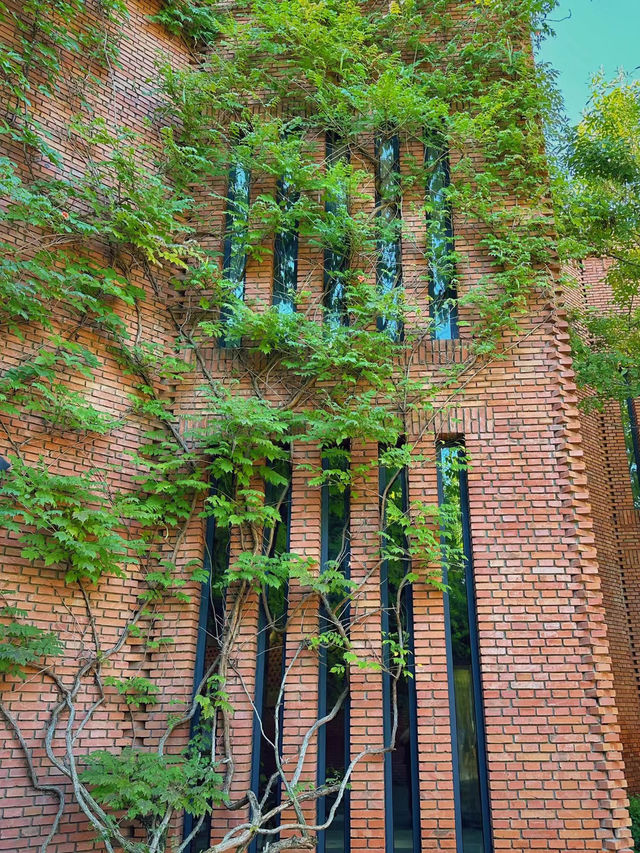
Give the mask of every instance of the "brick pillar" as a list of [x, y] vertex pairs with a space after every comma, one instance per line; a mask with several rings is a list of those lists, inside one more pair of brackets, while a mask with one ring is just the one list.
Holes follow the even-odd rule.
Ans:
[[[359, 585], [351, 607], [351, 639], [355, 651], [362, 660], [382, 661], [379, 533], [380, 525], [377, 466], [371, 471], [354, 479], [351, 496], [351, 579]], [[357, 764], [352, 777], [350, 818], [351, 822], [351, 851], [383, 850], [385, 835], [384, 810], [384, 754], [367, 756]], [[383, 720], [382, 671], [362, 669], [353, 664], [350, 674], [351, 695], [350, 724], [351, 760], [364, 748], [383, 748]], [[354, 442], [352, 446], [352, 469], [366, 464], [377, 458], [377, 447], [375, 443]]]
[[[318, 604], [316, 595], [311, 597], [296, 582], [291, 582], [289, 589], [289, 602], [286, 641], [286, 663], [287, 671], [284, 698], [283, 731], [283, 764], [286, 776], [290, 781], [295, 770], [304, 736], [318, 718], [318, 654], [304, 646], [306, 639], [318, 633]], [[319, 568], [321, 552], [321, 489], [308, 484], [309, 472], [296, 467], [302, 463], [320, 467], [321, 459], [319, 448], [294, 445], [292, 456], [292, 505], [290, 535], [290, 553], [311, 558]], [[315, 785], [317, 776], [317, 740], [315, 736], [306, 755], [300, 784]], [[316, 821], [316, 802], [303, 803], [304, 818], [313, 826]], [[290, 810], [283, 813], [282, 823], [295, 821], [295, 814]]]
[[[452, 754], [445, 631], [444, 602], [442, 593], [423, 579], [435, 566], [413, 566], [420, 579], [413, 584], [413, 611], [419, 756], [421, 839], [423, 851], [456, 851]], [[409, 501], [419, 500], [436, 506], [438, 501], [436, 468], [433, 461], [435, 454], [435, 438], [432, 432], [418, 433], [408, 436], [417, 454], [424, 454], [425, 461], [409, 471]]]

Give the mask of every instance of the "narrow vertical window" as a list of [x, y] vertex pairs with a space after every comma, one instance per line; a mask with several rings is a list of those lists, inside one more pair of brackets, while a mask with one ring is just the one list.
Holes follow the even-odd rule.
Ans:
[[[205, 675], [216, 660], [220, 651], [220, 641], [225, 615], [225, 599], [223, 581], [229, 568], [230, 538], [229, 528], [218, 525], [211, 515], [207, 520], [205, 543], [204, 566], [209, 578], [202, 584], [194, 677], [194, 692], [198, 689]], [[206, 815], [199, 826], [199, 820], [187, 813], [184, 818], [183, 839], [191, 838], [183, 853], [201, 853], [210, 847], [211, 827], [211, 815]], [[210, 721], [203, 721], [199, 709], [192, 719], [190, 734], [191, 744], [203, 753], [209, 754], [214, 735]], [[230, 496], [233, 492], [233, 479], [229, 476], [214, 482], [210, 493]]]
[[[399, 591], [409, 567], [406, 556], [407, 545], [403, 529], [393, 518], [392, 508], [405, 513], [407, 508], [407, 484], [406, 469], [388, 469], [381, 466], [379, 476], [383, 530], [383, 560], [381, 572], [382, 624], [385, 671], [383, 677], [383, 720], [385, 744], [390, 744], [395, 732], [394, 751], [385, 755], [385, 853], [420, 852], [420, 813], [417, 729], [417, 705], [414, 672], [412, 594], [409, 583]], [[407, 653], [406, 663], [395, 682], [395, 710], [394, 705], [393, 679], [398, 667], [391, 649], [400, 642]]]
[[[287, 614], [287, 588], [269, 586], [261, 598], [256, 663], [255, 714], [254, 721], [252, 767], [252, 789], [260, 801], [266, 796], [263, 812], [269, 811], [279, 805], [281, 793], [280, 779], [277, 774], [276, 751], [281, 752], [283, 708], [280, 695], [285, 665], [285, 629]], [[287, 481], [286, 485], [270, 482], [265, 483], [265, 504], [278, 509], [280, 518], [273, 528], [265, 529], [264, 550], [268, 557], [278, 557], [288, 552], [291, 504], [290, 484], [291, 480], [291, 468], [288, 462], [282, 460], [272, 466], [275, 471]], [[250, 853], [260, 853], [266, 845], [268, 838], [260, 835], [249, 848]], [[276, 820], [269, 828], [277, 826]]]
[[[350, 545], [349, 538], [349, 490], [343, 485], [331, 482], [323, 486], [322, 501], [322, 570], [338, 569], [345, 577], [349, 576]], [[349, 761], [349, 704], [348, 697], [343, 699], [335, 717], [320, 729], [318, 737], [318, 785], [343, 780]], [[329, 645], [321, 650], [319, 665], [319, 718], [323, 717], [336, 706], [345, 692], [348, 683], [343, 658], [344, 649], [338, 645]], [[345, 790], [330, 827], [318, 833], [318, 853], [348, 853], [350, 848], [349, 791]], [[348, 470], [349, 462], [348, 449], [338, 448], [328, 453], [323, 460], [323, 468]], [[318, 824], [327, 822], [338, 795], [333, 793], [318, 800]], [[348, 620], [348, 605], [344, 605], [344, 612], [340, 612], [342, 595], [330, 599], [331, 606], [346, 627]], [[320, 632], [335, 632], [336, 628], [323, 608], [320, 614]]]
[[636, 416], [633, 400], [630, 398], [621, 403], [622, 415], [622, 421], [629, 468], [634, 509], [640, 509], [640, 471], [639, 467], [640, 459], [640, 441]]
[[[327, 221], [331, 234], [330, 246], [324, 250], [324, 298], [325, 322], [334, 327], [348, 324], [348, 317], [346, 299], [346, 280], [349, 268], [350, 252], [343, 226], [344, 220], [349, 211], [345, 186], [339, 186], [331, 199], [326, 202]], [[335, 133], [326, 133], [326, 161], [329, 167], [348, 161], [348, 152]]]
[[447, 648], [457, 847], [458, 853], [491, 853], [492, 848], [481, 679], [477, 632], [466, 473], [464, 469], [464, 446], [459, 442], [441, 444], [439, 451], [439, 496], [445, 532], [443, 536], [443, 581], [448, 587], [445, 597], [445, 621]]
[[428, 171], [427, 188], [427, 255], [429, 266], [429, 283], [430, 313], [432, 320], [432, 338], [441, 340], [458, 338], [458, 331], [455, 280], [455, 270], [452, 257], [454, 246], [451, 210], [447, 199], [446, 192], [450, 182], [449, 160], [446, 149], [442, 144], [438, 144], [435, 139], [425, 147], [425, 164]]
[[[292, 314], [295, 310], [295, 298], [297, 287], [298, 244], [297, 224], [288, 223], [276, 233], [274, 247], [273, 303], [281, 314]], [[285, 176], [278, 182], [277, 193], [277, 202], [284, 214], [285, 221], [298, 200], [299, 196], [289, 178]]]
[[[240, 300], [244, 299], [248, 233], [248, 217], [250, 194], [250, 173], [239, 161], [231, 165], [229, 173], [227, 212], [226, 219], [226, 232], [223, 257], [223, 276], [231, 283], [231, 297]], [[223, 347], [233, 347], [239, 345], [239, 339], [225, 329], [232, 319], [233, 315], [232, 306], [226, 304], [221, 311], [222, 333], [218, 344]]]
[[397, 314], [399, 288], [402, 284], [400, 199], [400, 172], [399, 139], [394, 135], [377, 140], [376, 151], [378, 168], [377, 185], [377, 205], [379, 210], [380, 230], [380, 239], [378, 245], [377, 284], [381, 295], [391, 294], [389, 315], [380, 317], [378, 324], [379, 329], [386, 332], [395, 341], [401, 341], [403, 336], [402, 324]]

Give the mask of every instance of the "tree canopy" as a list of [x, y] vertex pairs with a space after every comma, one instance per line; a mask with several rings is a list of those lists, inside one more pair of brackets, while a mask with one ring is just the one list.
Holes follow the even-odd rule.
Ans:
[[561, 249], [567, 259], [577, 261], [591, 256], [605, 259], [608, 265], [607, 280], [611, 294], [611, 305], [587, 308], [576, 313], [573, 343], [575, 364], [580, 384], [590, 389], [592, 402], [608, 398], [621, 399], [640, 395], [640, 83], [623, 75], [610, 81], [598, 75], [594, 78], [592, 95], [580, 123], [564, 132], [560, 147], [554, 189], [557, 222], [562, 236]]

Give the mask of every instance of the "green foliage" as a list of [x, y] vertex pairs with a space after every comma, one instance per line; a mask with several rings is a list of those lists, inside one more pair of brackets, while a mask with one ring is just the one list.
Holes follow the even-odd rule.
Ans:
[[[386, 531], [381, 531], [383, 559], [392, 561], [409, 559], [417, 565], [436, 564], [440, 562], [442, 546], [442, 529], [451, 530], [451, 519], [448, 515], [448, 505], [438, 508], [420, 501], [413, 501], [406, 513], [396, 503], [389, 501], [386, 508], [387, 531], [390, 527], [394, 531], [393, 535]], [[430, 575], [428, 579], [430, 584], [442, 590], [445, 588], [437, 576]], [[405, 576], [408, 582], [412, 582], [418, 579], [418, 574], [411, 572]], [[396, 535], [401, 531], [401, 536]]]
[[229, 714], [233, 714], [233, 707], [230, 703], [228, 694], [224, 689], [224, 681], [219, 675], [213, 675], [207, 679], [206, 687], [205, 691], [196, 695], [196, 701], [201, 711], [202, 718], [205, 722], [213, 720], [219, 710], [223, 710]]
[[640, 798], [631, 796], [630, 799], [630, 814], [632, 825], [632, 834], [634, 846], [634, 850], [640, 850]]
[[224, 579], [225, 586], [234, 581], [245, 581], [258, 590], [264, 588], [283, 589], [290, 579], [306, 580], [308, 585], [317, 583], [311, 571], [315, 564], [313, 560], [288, 552], [272, 557], [246, 551], [238, 555], [237, 559], [233, 561]]
[[31, 667], [43, 666], [46, 658], [63, 655], [63, 644], [54, 632], [47, 631], [27, 621], [28, 612], [8, 603], [7, 598], [8, 593], [0, 591], [0, 598], [5, 599], [6, 603], [0, 607], [0, 676], [13, 676], [23, 680], [27, 678], [26, 668]]
[[159, 687], [149, 679], [142, 676], [135, 676], [125, 679], [120, 679], [114, 676], [106, 676], [104, 679], [104, 685], [115, 687], [118, 693], [123, 697], [126, 704], [131, 707], [138, 709], [142, 706], [156, 704], [158, 701]]
[[567, 257], [579, 260], [590, 255], [608, 259], [607, 281], [611, 288], [612, 298], [610, 307], [578, 311], [575, 318], [576, 331], [573, 342], [575, 364], [579, 382], [592, 391], [591, 405], [605, 398], [623, 399], [640, 395], [640, 308], [637, 303], [640, 290], [640, 84], [621, 77], [609, 82], [597, 75], [594, 79], [592, 97], [581, 123], [567, 132], [555, 182], [555, 197], [558, 220], [563, 234], [562, 247]]
[[[126, 614], [125, 636], [145, 638], [148, 652], [173, 640], [143, 627], [189, 601], [187, 583], [206, 580], [202, 568], [178, 563], [182, 539], [194, 514], [213, 519], [219, 541], [241, 543], [229, 566], [219, 566], [215, 596], [257, 593], [283, 601], [290, 582], [323, 602], [333, 626], [307, 642], [326, 653], [333, 673], [346, 676], [353, 667], [380, 668], [352, 649], [344, 622], [356, 586], [337, 559], [320, 567], [311, 559], [264, 546], [282, 521], [282, 508], [264, 490], [287, 492], [291, 444], [320, 446], [326, 465], [299, 463], [311, 487], [327, 486], [343, 495], [374, 462], [350, 467], [349, 441], [386, 445], [380, 463], [393, 471], [425, 462], [408, 444], [400, 446], [413, 414], [431, 413], [441, 389], [454, 393], [463, 365], [435, 376], [410, 377], [411, 350], [429, 331], [427, 318], [400, 343], [379, 328], [381, 319], [400, 329], [415, 307], [397, 292], [381, 293], [375, 282], [381, 242], [400, 239], [418, 246], [409, 222], [422, 220], [434, 241], [443, 231], [443, 214], [426, 191], [434, 165], [408, 154], [437, 139], [453, 152], [451, 186], [442, 193], [460, 219], [473, 224], [492, 270], [464, 295], [476, 318], [467, 333], [477, 357], [499, 353], [505, 332], [514, 332], [531, 299], [547, 289], [554, 248], [549, 238], [541, 119], [550, 98], [531, 62], [525, 34], [555, 5], [551, 0], [463, 1], [461, 21], [451, 15], [447, 1], [402, 0], [376, 9], [355, 0], [251, 0], [236, 14], [215, 0], [165, 0], [152, 19], [203, 53], [178, 70], [159, 57], [156, 90], [163, 106], [148, 124], [159, 131], [152, 146], [134, 131], [93, 113], [113, 75], [126, 7], [121, 0], [100, 0], [100, 16], [86, 15], [84, 0], [29, 0], [18, 15], [0, 3], [0, 20], [16, 27], [17, 42], [0, 50], [0, 68], [9, 110], [0, 131], [25, 157], [25, 163], [0, 158], [1, 222], [10, 236], [0, 247], [0, 323], [25, 340], [41, 342], [0, 376], [0, 414], [81, 439], [108, 434], [121, 423], [102, 413], [77, 388], [97, 380], [105, 352], [116, 360], [132, 392], [122, 420], [142, 434], [134, 448], [126, 431], [126, 461], [136, 468], [120, 491], [113, 488], [110, 471], [67, 474], [22, 450], [35, 436], [17, 436], [11, 470], [0, 475], [0, 520], [21, 543], [23, 557], [64, 571], [67, 582], [96, 583], [138, 565], [145, 583], [137, 598], [139, 622]], [[163, 821], [184, 810], [197, 817], [222, 802], [223, 774], [206, 757], [214, 724], [232, 711], [223, 674], [215, 673], [196, 699], [202, 723], [192, 751], [172, 757], [136, 750], [91, 753], [81, 778], [102, 808], [142, 825], [158, 851], [165, 847]], [[268, 263], [274, 234], [296, 230], [317, 259], [330, 252], [340, 259], [345, 315], [333, 318], [300, 286], [289, 313], [238, 295], [238, 282], [211, 247], [211, 209], [223, 205], [236, 218], [226, 227], [249, 263]], [[460, 506], [450, 494], [441, 511], [415, 501], [407, 510], [395, 497], [387, 506], [380, 550], [398, 584], [443, 583], [421, 567], [439, 563], [442, 531], [451, 565], [461, 566]], [[0, 670], [13, 674], [60, 650], [54, 636], [16, 620], [19, 611], [4, 610]], [[70, 169], [32, 112], [34, 98], [59, 98], [73, 116], [64, 131], [75, 155]], [[403, 151], [403, 174], [385, 183], [374, 176], [371, 139], [397, 134]], [[138, 712], [160, 702], [159, 687], [144, 676], [107, 677], [103, 680]], [[220, 189], [239, 165], [252, 174], [250, 201], [231, 205]], [[219, 383], [205, 352], [225, 335], [234, 374]], [[391, 665], [408, 674], [408, 647], [401, 629], [384, 639]], [[115, 818], [108, 818], [103, 833], [135, 853], [153, 845], [123, 840]], [[441, 260], [453, 276], [463, 257], [447, 247]], [[414, 197], [403, 220], [392, 214], [397, 195]], [[325, 132], [337, 138], [343, 157], [326, 158]], [[161, 327], [174, 333], [170, 343], [156, 341], [155, 319], [162, 310]], [[101, 356], [77, 342], [87, 329], [99, 343]], [[617, 149], [617, 169], [628, 183], [632, 167]], [[192, 388], [194, 368], [203, 387]]]
[[127, 749], [118, 754], [106, 751], [96, 751], [85, 757], [86, 768], [81, 775], [82, 781], [90, 787], [92, 795], [103, 807], [115, 812], [123, 812], [128, 820], [139, 819], [147, 829], [155, 828], [169, 809], [181, 811], [185, 810], [197, 817], [210, 812], [213, 806], [221, 804], [220, 789], [222, 776], [197, 752], [171, 756], [160, 755], [155, 752]]
[[95, 9], [87, 10], [86, 0], [27, 0], [19, 5], [19, 12], [0, 2], [0, 20], [15, 37], [11, 42], [0, 44], [0, 80], [7, 110], [0, 122], [0, 134], [44, 154], [54, 163], [60, 163], [58, 152], [47, 142], [48, 131], [30, 114], [34, 101], [39, 95], [53, 96], [56, 92], [65, 58], [82, 62], [83, 69], [77, 69], [84, 83], [95, 78], [91, 71], [96, 71], [117, 59], [117, 46], [108, 24], [120, 25], [127, 18], [128, 12], [125, 0], [101, 0], [97, 7], [102, 19], [97, 25], [91, 14]]
[[[230, 15], [220, 15], [218, 43], [227, 52], [210, 55], [198, 68], [183, 73], [164, 69], [168, 112], [184, 121], [182, 138], [171, 142], [184, 147], [192, 164], [197, 151], [205, 173], [224, 172], [230, 139], [240, 140], [233, 153], [255, 173], [285, 177], [297, 192], [295, 202], [286, 208], [264, 193], [253, 199], [249, 212], [249, 254], [261, 250], [266, 234], [295, 223], [303, 235], [322, 246], [348, 245], [351, 253], [374, 253], [377, 241], [398, 224], [386, 217], [368, 217], [355, 205], [325, 206], [327, 199], [355, 199], [361, 191], [363, 174], [346, 163], [320, 168], [309, 136], [331, 128], [351, 151], [358, 152], [361, 135], [393, 130], [403, 139], [424, 139], [425, 129], [438, 129], [452, 146], [482, 152], [485, 166], [478, 175], [478, 159], [464, 156], [456, 166], [449, 198], [458, 211], [484, 223], [488, 235], [483, 242], [497, 269], [465, 297], [479, 308], [482, 317], [476, 328], [481, 353], [495, 350], [502, 329], [512, 327], [525, 310], [531, 293], [547, 286], [545, 266], [552, 258], [546, 216], [533, 213], [544, 208], [544, 155], [539, 126], [540, 113], [551, 106], [543, 90], [541, 75], [532, 70], [526, 50], [515, 48], [530, 20], [537, 20], [553, 3], [509, 2], [493, 4], [492, 14], [470, 4], [464, 12], [484, 30], [474, 41], [451, 25], [443, 4], [401, 3], [392, 14], [366, 11], [360, 4], [325, 0], [311, 4], [297, 0], [276, 3], [267, 1], [250, 3], [251, 14], [245, 24]], [[232, 305], [233, 336], [253, 339], [261, 348], [311, 343], [298, 327], [303, 320], [290, 316], [282, 321]], [[349, 311], [367, 328], [373, 315], [385, 315], [391, 306], [372, 287], [364, 287], [358, 271], [350, 272], [348, 292]], [[413, 173], [402, 177], [401, 188], [426, 183], [427, 167], [416, 164]], [[461, 96], [475, 105], [463, 113], [451, 112], [451, 102]], [[258, 118], [249, 110], [255, 91], [260, 91], [264, 110]], [[288, 57], [277, 75], [270, 74], [270, 60]], [[415, 54], [415, 63], [402, 63], [400, 56], [409, 52]], [[294, 91], [307, 107], [289, 101]], [[319, 367], [311, 360], [307, 369], [319, 374]], [[444, 47], [436, 48], [438, 32], [442, 33]], [[455, 55], [459, 62], [457, 67], [447, 61]], [[425, 200], [424, 214], [429, 215], [430, 202]]]
[[204, 0], [204, 2], [188, 2], [188, 0], [163, 0], [162, 7], [159, 12], [149, 18], [162, 24], [173, 34], [182, 36], [186, 40], [205, 45], [211, 43], [219, 33], [219, 27], [218, 18], [215, 11], [217, 4], [216, 0]]
[[122, 535], [122, 520], [111, 505], [106, 485], [90, 474], [74, 475], [52, 474], [42, 460], [38, 465], [29, 466], [17, 458], [12, 458], [12, 468], [0, 474], [0, 524], [17, 534], [25, 558], [64, 569], [66, 582], [84, 580], [96, 584], [103, 574], [124, 575], [123, 562], [135, 562], [135, 555], [142, 545], [140, 541], [125, 539]]
[[[84, 317], [91, 316], [98, 325], [114, 333], [122, 333], [124, 327], [121, 319], [115, 311], [113, 303], [119, 300], [128, 305], [141, 295], [139, 290], [131, 285], [126, 278], [110, 267], [102, 267], [89, 257], [84, 257], [71, 250], [62, 251], [53, 247], [25, 255], [20, 245], [1, 243], [3, 256], [0, 262], [0, 321], [17, 330], [26, 322], [39, 323], [47, 327], [51, 326], [51, 304], [56, 303], [68, 310]], [[66, 199], [60, 197], [59, 186], [55, 194], [51, 185], [40, 188], [34, 183], [27, 188], [16, 173], [15, 165], [5, 158], [0, 158], [0, 190], [7, 200], [9, 205], [0, 212], [0, 222], [27, 225], [70, 233], [71, 214], [65, 215]]]
[[114, 419], [98, 411], [80, 392], [71, 390], [59, 379], [61, 371], [66, 378], [75, 373], [82, 377], [90, 378], [92, 369], [98, 365], [98, 360], [91, 351], [82, 346], [54, 335], [49, 339], [50, 349], [42, 348], [30, 359], [13, 368], [8, 369], [0, 378], [0, 411], [10, 415], [20, 416], [26, 413], [39, 415], [49, 429], [103, 433], [107, 432], [116, 424]]

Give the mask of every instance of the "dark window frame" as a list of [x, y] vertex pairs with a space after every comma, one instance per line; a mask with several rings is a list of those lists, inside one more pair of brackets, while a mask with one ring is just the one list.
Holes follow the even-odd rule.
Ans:
[[[236, 228], [235, 216], [237, 212], [236, 206], [237, 202], [236, 195], [231, 189], [233, 185], [232, 176], [241, 168], [246, 175], [246, 204], [250, 205], [251, 191], [251, 171], [235, 160], [230, 166], [227, 193], [227, 204], [225, 222], [225, 235], [223, 247], [223, 264], [222, 268], [223, 276], [236, 284], [236, 296], [240, 299], [244, 299], [246, 284], [247, 253], [246, 248], [243, 254], [243, 265], [242, 274], [237, 281], [230, 278], [229, 274], [232, 270], [234, 242], [238, 235]], [[240, 345], [240, 340], [228, 338], [223, 332], [220, 336], [218, 343], [220, 348], [234, 348]], [[230, 311], [223, 306], [220, 315], [221, 326], [230, 319]]]
[[[486, 731], [481, 668], [480, 664], [475, 586], [470, 520], [469, 495], [467, 473], [465, 469], [458, 471], [465, 577], [471, 653], [472, 688], [474, 699], [474, 716], [477, 740], [477, 753], [483, 837], [483, 853], [493, 853], [493, 840], [486, 744]], [[449, 593], [445, 591], [444, 596], [445, 639], [446, 645], [448, 689], [449, 696], [455, 815], [456, 843], [457, 853], [464, 853], [460, 778], [459, 771], [458, 737], [455, 698], [452, 632]], [[443, 503], [445, 498], [441, 466], [443, 448], [457, 448], [459, 453], [464, 453], [465, 446], [463, 437], [439, 442], [437, 452], [438, 464], [437, 475], [439, 504]], [[448, 581], [446, 551], [443, 546], [442, 581], [446, 585]]]
[[[321, 570], [329, 560], [329, 512], [330, 486], [326, 483], [322, 485], [321, 498]], [[318, 720], [327, 714], [327, 649], [322, 649], [319, 654], [318, 679]], [[326, 780], [326, 724], [318, 730], [317, 745], [317, 784], [322, 785]], [[344, 812], [344, 828], [343, 833], [344, 853], [350, 853], [350, 810], [351, 800], [349, 786], [344, 791], [341, 806]], [[348, 694], [344, 701], [344, 755], [346, 772], [350, 759], [350, 698]], [[329, 813], [326, 797], [319, 797], [317, 803], [317, 817], [318, 825], [325, 823]], [[346, 510], [346, 527], [350, 531], [351, 515], [351, 490], [347, 487], [344, 494], [344, 502]], [[344, 561], [346, 579], [350, 578], [350, 537], [346, 537]], [[317, 832], [317, 853], [326, 853], [326, 830]], [[327, 460], [323, 458], [322, 463], [323, 471], [328, 468]], [[344, 619], [349, 620], [348, 608]], [[323, 618], [321, 609], [320, 620]]]
[[[435, 267], [429, 230], [431, 221], [427, 214], [427, 256], [429, 267], [428, 279], [429, 311], [432, 322], [431, 333], [432, 340], [455, 340], [459, 338], [458, 310], [457, 301], [448, 301], [457, 299], [457, 290], [455, 286], [455, 271], [451, 269], [449, 279], [442, 294], [435, 293]], [[435, 195], [430, 186], [431, 180], [438, 169], [443, 176], [443, 190], [450, 186], [450, 157], [445, 142], [437, 135], [425, 143], [424, 150], [425, 167], [432, 163], [433, 171], [426, 188], [426, 194], [432, 201]], [[455, 247], [455, 236], [453, 226], [453, 216], [450, 204], [445, 200], [445, 207], [442, 218], [444, 223], [443, 236], [448, 252], [453, 252]], [[442, 327], [437, 324], [439, 308], [443, 305], [447, 305], [446, 335], [440, 333]]]
[[[298, 223], [294, 227], [277, 231], [274, 238], [273, 256], [272, 295], [272, 303], [282, 314], [290, 314], [295, 313], [296, 309], [295, 297], [297, 293], [299, 250], [299, 242]], [[300, 194], [292, 187], [288, 190], [286, 178], [280, 178], [277, 183], [276, 198], [277, 204], [287, 210], [296, 203]], [[280, 279], [280, 270], [288, 254], [293, 260], [293, 269], [290, 283]]]
[[[378, 240], [378, 258], [376, 266], [376, 285], [379, 291], [386, 293], [400, 292], [403, 286], [402, 236], [400, 232], [394, 242]], [[393, 161], [391, 173], [397, 175], [397, 194], [395, 198], [390, 204], [390, 212], [389, 221], [401, 222], [400, 206], [402, 202], [401, 187], [400, 152], [400, 141], [397, 132], [391, 130], [387, 133], [377, 136], [374, 143], [376, 167], [376, 191], [375, 202], [379, 217], [383, 215], [382, 205], [390, 201], [383, 198], [382, 189], [383, 176], [381, 165], [381, 154], [383, 144], [390, 143], [393, 147]], [[401, 343], [404, 339], [404, 325], [399, 321], [397, 330], [392, 328], [387, 317], [378, 317], [377, 325], [378, 331], [387, 332], [394, 342]], [[395, 268], [393, 272], [394, 276], [393, 284], [389, 288], [382, 289], [384, 277], [389, 271], [381, 258], [386, 247], [393, 247]]]
[[[415, 674], [415, 663], [413, 601], [412, 586], [408, 585], [405, 589], [405, 600], [407, 616], [407, 629], [410, 658], [408, 668], [413, 677], [407, 678], [409, 716], [411, 767], [410, 765], [412, 813], [412, 853], [421, 853], [421, 811], [420, 806], [419, 749], [417, 718], [417, 692]], [[392, 753], [385, 753], [384, 758], [385, 847], [385, 853], [395, 853], [394, 834], [394, 811], [392, 773]], [[389, 672], [383, 672], [382, 686], [383, 692], [383, 736], [385, 746], [390, 742], [392, 728], [391, 693], [391, 677]], [[389, 634], [389, 590], [388, 561], [384, 560], [381, 565], [381, 576], [382, 634], [383, 638]], [[383, 529], [385, 525], [383, 514], [382, 499], [387, 483], [388, 469], [379, 466], [379, 484], [381, 525]], [[408, 510], [408, 471], [404, 467], [398, 475], [401, 479], [403, 512]]]
[[633, 398], [630, 397], [621, 402], [622, 410], [622, 420], [631, 490], [634, 509], [640, 510], [640, 436], [637, 417]]
[[[260, 596], [258, 624], [258, 631], [256, 655], [256, 675], [254, 695], [254, 704], [255, 708], [253, 718], [250, 786], [255, 795], [260, 799], [260, 774], [262, 762], [262, 734], [260, 726], [264, 705], [265, 687], [265, 677], [267, 673], [267, 665], [268, 645], [266, 633], [266, 615], [262, 596]], [[286, 551], [290, 551], [292, 507], [291, 462], [289, 460], [289, 485], [283, 501], [286, 511], [285, 517], [286, 531]], [[279, 741], [277, 748], [282, 752], [283, 734], [284, 703], [280, 706], [279, 723]], [[286, 668], [286, 641], [283, 636], [281, 663], [281, 675], [283, 679]], [[254, 838], [248, 849], [248, 853], [257, 853], [258, 838]], [[274, 792], [277, 806], [281, 800], [281, 785], [277, 785]], [[286, 600], [288, 592], [285, 588], [285, 607], [283, 617], [286, 621], [287, 609]], [[278, 836], [271, 836], [271, 840], [277, 840]]]
[[[323, 295], [324, 321], [330, 325], [337, 326], [349, 326], [349, 321], [344, 284], [344, 278], [350, 267], [350, 254], [348, 248], [344, 253], [328, 248], [324, 249], [323, 284]], [[347, 146], [341, 145], [339, 136], [334, 132], [328, 131], [325, 135], [325, 159], [331, 165], [342, 160], [348, 163], [350, 159]], [[325, 210], [329, 213], [335, 213], [339, 208], [339, 202], [325, 202]], [[341, 284], [342, 292], [336, 299], [335, 292]]]
[[[213, 555], [215, 551], [217, 535], [216, 530], [217, 526], [214, 516], [209, 516], [206, 521], [205, 532], [205, 545], [203, 567], [208, 574], [207, 579], [201, 585], [201, 595], [200, 599], [194, 668], [193, 697], [204, 676], [210, 617], [218, 624], [222, 624], [225, 603], [224, 594], [215, 591], [214, 586], [216, 579], [213, 573], [215, 566]], [[204, 819], [201, 828], [182, 853], [201, 853], [209, 847], [212, 827], [212, 814], [207, 814]], [[197, 822], [193, 815], [185, 811], [183, 821], [183, 841], [191, 834]], [[202, 709], [197, 708], [190, 724], [190, 740], [197, 735]], [[226, 562], [228, 568], [230, 557], [230, 538], [226, 536]], [[218, 483], [213, 482], [209, 493], [214, 495], [220, 487]]]

